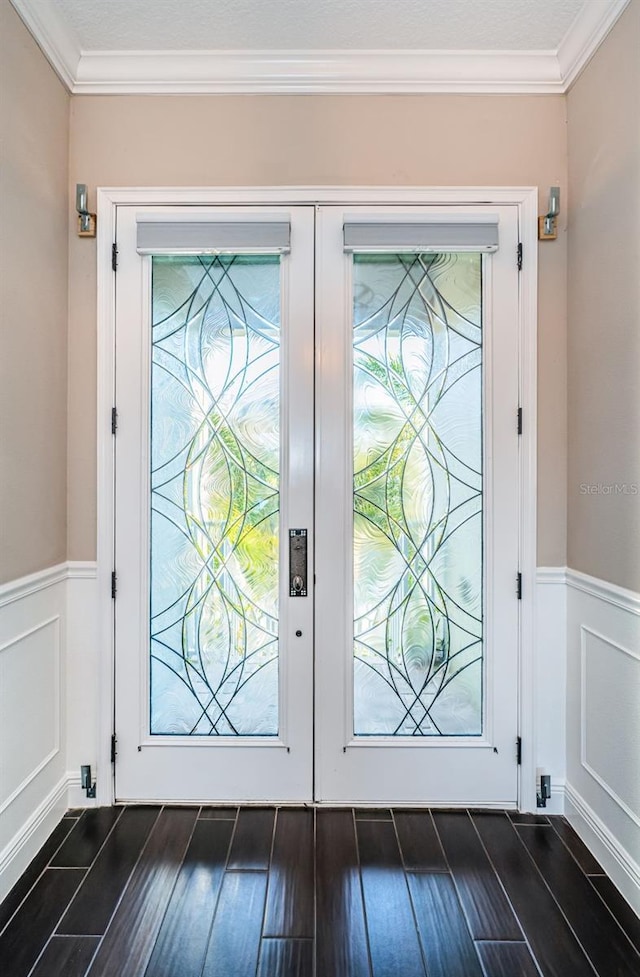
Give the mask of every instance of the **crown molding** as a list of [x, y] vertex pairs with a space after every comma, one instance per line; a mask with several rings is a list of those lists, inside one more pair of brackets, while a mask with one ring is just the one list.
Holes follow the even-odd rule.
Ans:
[[243, 51], [82, 51], [50, 0], [10, 0], [63, 82], [73, 94], [340, 93], [453, 93], [552, 94], [565, 93], [631, 0], [603, 0], [586, 4], [556, 51], [329, 50]]
[[12, 5], [57, 74], [69, 91], [73, 92], [82, 55], [80, 49], [67, 25], [56, 11], [55, 4], [44, 0], [11, 0]]
[[73, 90], [76, 94], [157, 93], [366, 93], [476, 92], [493, 93], [526, 92], [561, 92], [562, 88], [555, 54], [551, 52], [412, 51], [271, 50], [267, 51], [115, 52], [93, 52], [82, 56]]
[[560, 44], [556, 54], [565, 92], [571, 87], [630, 2], [630, 0], [611, 0], [607, 3], [586, 2]]

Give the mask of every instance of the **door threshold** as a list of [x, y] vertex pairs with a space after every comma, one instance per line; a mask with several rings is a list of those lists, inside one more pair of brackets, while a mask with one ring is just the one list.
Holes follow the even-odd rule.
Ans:
[[212, 807], [231, 810], [240, 807], [269, 808], [339, 809], [378, 810], [383, 809], [442, 810], [505, 811], [521, 812], [517, 803], [488, 802], [484, 803], [473, 802], [403, 801], [333, 801], [329, 800], [319, 801], [289, 800], [239, 800], [235, 801], [210, 799], [204, 800], [163, 800], [159, 799], [143, 800], [115, 799], [112, 806], [160, 806], [192, 808], [197, 807]]

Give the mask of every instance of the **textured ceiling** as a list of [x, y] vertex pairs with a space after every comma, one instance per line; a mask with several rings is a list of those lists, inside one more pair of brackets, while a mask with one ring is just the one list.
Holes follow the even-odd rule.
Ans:
[[307, 49], [556, 50], [584, 4], [607, 6], [607, 0], [38, 0], [38, 4], [50, 3], [83, 51], [100, 50]]

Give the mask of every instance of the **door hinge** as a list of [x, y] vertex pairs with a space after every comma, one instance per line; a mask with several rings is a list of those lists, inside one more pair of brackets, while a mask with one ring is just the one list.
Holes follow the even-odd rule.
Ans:
[[111, 416], [111, 431], [112, 435], [115, 435], [117, 430], [117, 411], [116, 407], [112, 407]]
[[522, 242], [519, 242], [517, 246], [517, 265], [518, 271], [521, 271], [523, 266], [523, 247]]
[[522, 407], [518, 407], [517, 412], [517, 434], [522, 436], [523, 428], [523, 411]]
[[522, 761], [522, 740], [519, 735], [516, 740], [516, 759], [517, 765], [521, 765]]
[[517, 575], [516, 586], [517, 599], [520, 600], [522, 599], [522, 573], [518, 571]]
[[111, 737], [110, 756], [110, 760], [112, 764], [115, 764], [117, 752], [116, 745], [118, 741], [114, 732]]
[[117, 270], [118, 260], [118, 252], [117, 243], [113, 241], [112, 248], [112, 269], [115, 273]]
[[117, 579], [115, 569], [111, 575], [111, 596], [114, 600], [116, 596], [116, 581]]

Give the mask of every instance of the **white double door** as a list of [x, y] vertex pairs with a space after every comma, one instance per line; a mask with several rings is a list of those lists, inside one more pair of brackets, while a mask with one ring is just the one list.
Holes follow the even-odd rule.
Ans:
[[119, 208], [117, 216], [115, 510], [115, 669], [116, 799], [133, 800], [513, 805], [517, 799], [518, 604], [515, 584], [518, 565], [518, 334], [517, 217], [511, 206], [465, 208], [296, 206], [290, 207]]

